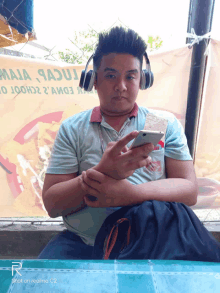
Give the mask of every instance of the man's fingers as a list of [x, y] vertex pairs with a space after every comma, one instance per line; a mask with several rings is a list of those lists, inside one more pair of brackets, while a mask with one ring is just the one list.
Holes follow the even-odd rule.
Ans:
[[100, 183], [87, 177], [86, 173], [84, 172], [83, 171], [82, 176], [83, 184], [85, 184], [88, 190], [88, 188], [90, 188], [96, 191], [97, 193], [98, 191], [98, 190]]
[[151, 143], [147, 143], [143, 145], [138, 147], [132, 148], [130, 146], [129, 150], [133, 150], [134, 152], [138, 152], [138, 153], [142, 152], [143, 153], [147, 152], [148, 153], [154, 150], [154, 145]]
[[105, 177], [105, 175], [103, 173], [99, 172], [96, 170], [92, 169], [88, 169], [85, 173], [83, 170], [83, 173], [87, 175], [85, 176], [89, 179], [95, 180], [96, 181], [100, 183], [102, 183], [104, 181]]
[[94, 195], [92, 196], [96, 196], [100, 193], [99, 192], [96, 188], [98, 183], [97, 183], [94, 181], [91, 183], [88, 178], [86, 180], [85, 175], [82, 175], [81, 182], [82, 189], [89, 194]]
[[132, 149], [130, 149], [125, 153], [122, 155], [125, 161], [136, 161], [141, 159], [144, 158], [146, 159], [147, 158], [149, 153], [153, 150], [153, 146], [152, 144], [148, 144], [148, 145], [143, 146]]
[[147, 165], [151, 164], [152, 160], [152, 159], [149, 155], [146, 159], [147, 163], [145, 164]]
[[134, 170], [141, 168], [145, 166], [149, 166], [151, 164], [152, 160], [152, 159], [149, 155], [147, 158], [143, 158], [142, 160], [130, 162], [127, 162], [127, 167], [128, 165], [129, 169]]
[[130, 133], [121, 139], [111, 148], [111, 152], [113, 156], [115, 156], [121, 153], [122, 149], [132, 140], [137, 137], [137, 136], [139, 132], [138, 131], [134, 131]]

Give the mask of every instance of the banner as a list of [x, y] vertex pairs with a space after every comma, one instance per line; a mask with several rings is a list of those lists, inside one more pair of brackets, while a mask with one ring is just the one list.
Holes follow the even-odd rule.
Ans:
[[220, 208], [220, 129], [220, 115], [219, 111], [220, 107], [220, 100], [219, 98], [220, 92], [220, 42], [212, 39], [210, 41], [210, 50], [207, 68], [208, 72], [205, 84], [205, 88], [201, 112], [197, 147], [195, 161], [195, 168], [196, 174], [199, 179], [201, 196], [198, 199], [197, 206], [201, 208], [213, 208], [212, 214], [213, 214], [212, 220], [220, 220], [220, 213], [213, 211]]
[[[82, 90], [79, 86], [81, 71], [86, 67], [79, 65], [71, 65], [64, 63], [51, 62], [7, 56], [0, 56], [0, 127], [1, 131], [0, 142], [0, 182], [1, 186], [0, 199], [0, 217], [47, 216], [42, 199], [42, 190], [45, 173], [55, 137], [61, 123], [67, 118], [77, 113], [99, 105], [99, 99], [94, 89], [89, 93]], [[152, 88], [144, 91], [140, 90], [137, 101], [138, 105], [156, 109], [166, 110], [173, 113], [181, 122], [184, 127], [187, 99], [188, 85], [192, 50], [186, 46], [181, 48], [167, 52], [149, 55], [151, 69], [154, 74], [154, 84]], [[93, 69], [90, 64], [89, 69]]]

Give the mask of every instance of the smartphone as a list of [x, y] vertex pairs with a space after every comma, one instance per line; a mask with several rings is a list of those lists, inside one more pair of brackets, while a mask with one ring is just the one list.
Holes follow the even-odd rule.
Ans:
[[130, 148], [130, 149], [133, 148], [141, 146], [148, 143], [152, 143], [155, 147], [164, 135], [164, 133], [159, 131], [155, 131], [141, 130], [138, 135], [135, 139]]

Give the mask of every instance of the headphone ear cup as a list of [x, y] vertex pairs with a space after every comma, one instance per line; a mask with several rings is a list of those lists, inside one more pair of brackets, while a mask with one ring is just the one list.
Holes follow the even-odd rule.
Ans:
[[147, 69], [143, 69], [142, 72], [141, 85], [141, 89], [144, 89], [142, 90], [149, 88], [153, 85], [154, 80], [154, 76], [152, 72], [150, 71], [145, 70]]
[[93, 70], [91, 70], [87, 72], [84, 86], [84, 90], [87, 91], [91, 91], [92, 88], [94, 84], [94, 78], [95, 74], [94, 74]]
[[91, 76], [89, 86], [87, 91], [91, 91], [94, 85], [96, 77], [96, 72], [92, 70], [91, 71]]
[[83, 84], [85, 75], [85, 70], [82, 70], [79, 84], [79, 87], [83, 88]]
[[154, 75], [152, 71], [150, 71], [149, 74], [150, 78], [149, 83], [149, 88], [152, 87], [152, 86], [154, 82]]
[[145, 88], [146, 80], [145, 74], [143, 69], [141, 72], [140, 88], [142, 90], [146, 89]]

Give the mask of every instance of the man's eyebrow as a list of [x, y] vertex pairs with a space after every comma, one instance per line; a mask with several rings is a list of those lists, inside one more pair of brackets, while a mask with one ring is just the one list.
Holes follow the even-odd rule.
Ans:
[[113, 72], [117, 72], [118, 71], [113, 68], [106, 67], [104, 70], [104, 72], [109, 71]]
[[138, 73], [138, 70], [136, 69], [131, 70], [127, 71], [127, 73]]
[[[107, 67], [104, 69], [104, 72], [109, 71], [113, 72], [117, 72], [117, 70], [113, 68]], [[125, 73], [138, 73], [138, 70], [136, 69], [132, 69], [134, 70], [130, 70]]]

